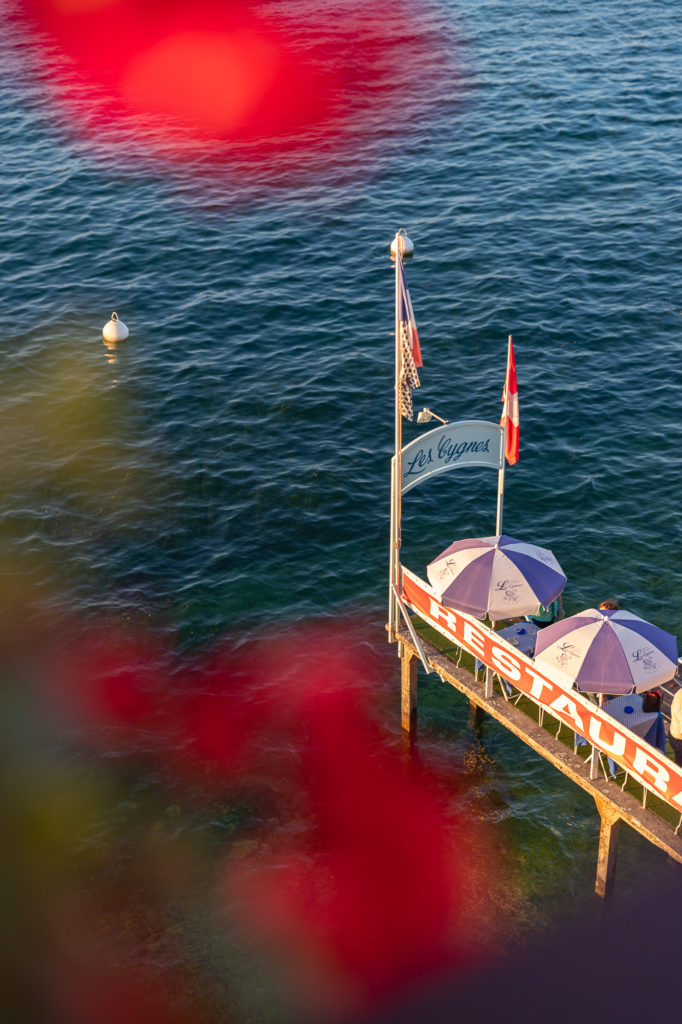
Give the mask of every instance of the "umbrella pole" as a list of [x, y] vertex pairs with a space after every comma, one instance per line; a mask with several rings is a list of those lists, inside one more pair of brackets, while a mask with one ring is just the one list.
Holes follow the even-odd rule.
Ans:
[[[599, 775], [599, 752], [597, 748], [593, 746], [590, 762], [590, 780], [596, 780]], [[599, 707], [603, 708], [603, 695], [601, 692], [598, 696]]]
[[[484, 690], [484, 695], [487, 700], [493, 697], [493, 671], [490, 667], [486, 666], [486, 670]], [[497, 621], [491, 620], [491, 629], [495, 631]]]

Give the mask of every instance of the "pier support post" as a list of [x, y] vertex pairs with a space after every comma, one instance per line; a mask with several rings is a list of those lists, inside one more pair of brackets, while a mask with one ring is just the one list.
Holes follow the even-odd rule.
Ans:
[[604, 899], [605, 903], [609, 902], [612, 897], [615, 879], [618, 840], [620, 828], [620, 817], [608, 804], [595, 798], [600, 817], [600, 830], [597, 869], [595, 888], [596, 894]]
[[402, 729], [410, 740], [416, 739], [417, 723], [417, 678], [418, 658], [410, 652], [403, 646], [401, 661], [401, 721]]
[[474, 733], [477, 740], [480, 740], [482, 726], [484, 715], [482, 710], [478, 704], [471, 700], [469, 702], [469, 711], [468, 726]]

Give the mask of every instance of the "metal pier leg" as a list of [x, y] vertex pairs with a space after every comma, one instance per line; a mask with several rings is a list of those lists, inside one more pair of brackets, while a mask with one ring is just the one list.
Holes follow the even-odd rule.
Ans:
[[401, 659], [401, 723], [403, 732], [412, 741], [416, 740], [417, 726], [417, 678], [418, 658], [404, 647]]
[[617, 813], [605, 803], [599, 800], [595, 800], [601, 819], [595, 892], [607, 903], [611, 900], [614, 888], [618, 841], [621, 820]]
[[469, 713], [468, 726], [474, 733], [476, 740], [480, 742], [481, 736], [481, 729], [484, 716], [481, 707], [473, 701], [469, 701]]

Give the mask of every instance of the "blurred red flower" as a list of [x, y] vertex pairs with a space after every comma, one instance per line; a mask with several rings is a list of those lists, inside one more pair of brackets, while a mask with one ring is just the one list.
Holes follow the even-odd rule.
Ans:
[[[112, 141], [117, 126], [158, 154], [179, 158], [198, 147], [203, 156], [234, 157], [230, 143], [249, 143], [258, 154], [327, 152], [344, 144], [356, 150], [364, 130], [408, 119], [416, 96], [431, 80], [433, 97], [441, 93], [440, 83], [453, 78], [450, 49], [410, 0], [345, 0], [322, 8], [306, 0], [274, 7], [248, 0], [24, 0], [36, 33], [32, 43], [40, 75], [67, 110], [72, 127]], [[70, 64], [57, 62], [44, 41], [57, 46]], [[78, 90], [84, 83], [91, 90], [85, 102]], [[222, 142], [218, 150], [206, 144]], [[419, 89], [407, 87], [418, 80]]]

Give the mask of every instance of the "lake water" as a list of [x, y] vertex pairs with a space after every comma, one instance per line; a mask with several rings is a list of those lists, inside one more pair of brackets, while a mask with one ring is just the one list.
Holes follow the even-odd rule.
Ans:
[[[169, 678], [180, 688], [189, 665], [220, 641], [244, 651], [260, 635], [304, 637], [310, 625], [344, 623], [357, 653], [376, 647], [391, 736], [397, 732], [398, 662], [385, 644], [390, 458], [393, 441], [393, 279], [389, 241], [404, 226], [416, 246], [406, 272], [422, 344], [422, 387], [412, 398], [449, 419], [499, 418], [508, 333], [513, 334], [519, 384], [521, 456], [506, 478], [504, 531], [553, 549], [568, 578], [563, 602], [569, 614], [606, 597], [682, 636], [679, 487], [682, 312], [678, 267], [682, 195], [678, 162], [682, 44], [678, 5], [670, 0], [466, 2], [436, 0], [370, 15], [361, 6], [272, 1], [250, 7], [330, 90], [326, 108], [212, 144], [106, 111], [101, 68], [117, 64], [117, 40], [98, 36], [94, 72], [73, 62], [81, 51], [51, 16], [37, 23], [20, 3], [3, 3], [1, 252], [3, 483], [0, 511], [6, 620], [3, 637], [14, 682], [29, 670], [18, 653], [65, 620], [133, 632], [169, 649]], [[486, 762], [472, 767], [462, 803], [471, 819], [489, 826], [505, 852], [506, 892], [490, 898], [513, 907], [520, 935], [532, 932], [572, 901], [584, 905], [593, 886], [598, 819], [590, 800], [493, 723], [485, 732]], [[47, 744], [75, 788], [68, 810], [88, 834], [115, 836], [123, 863], [133, 806], [174, 825], [190, 846], [196, 836], [246, 841], [239, 820], [207, 803], [195, 817], [146, 764], [136, 772], [115, 744], [92, 754], [57, 732]], [[417, 573], [453, 539], [495, 532], [495, 474], [466, 471], [445, 475], [405, 497], [403, 561]], [[424, 678], [421, 692], [423, 761], [454, 772], [471, 755], [465, 708], [459, 696]], [[205, 968], [220, 976], [214, 1001], [266, 1020], [272, 1003], [248, 989], [241, 960], [220, 961], [220, 930], [210, 940], [194, 917]], [[11, 736], [44, 736], [39, 701], [21, 685], [7, 701]], [[660, 861], [644, 842], [628, 834], [622, 838], [619, 880], [625, 893]], [[103, 346], [101, 329], [115, 309], [131, 333], [115, 350]], [[88, 813], [79, 805], [83, 758], [98, 780]], [[38, 3], [36, 9], [74, 18], [73, 5]], [[27, 747], [18, 742], [11, 765], [26, 768]], [[424, 428], [405, 423], [405, 441]], [[178, 963], [196, 963], [186, 948]]]

